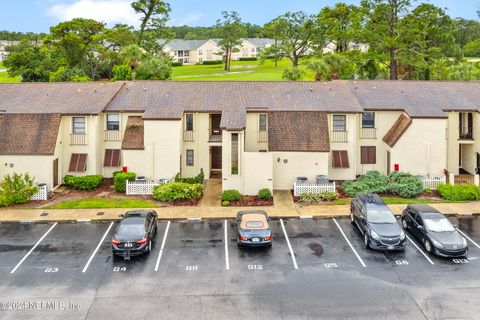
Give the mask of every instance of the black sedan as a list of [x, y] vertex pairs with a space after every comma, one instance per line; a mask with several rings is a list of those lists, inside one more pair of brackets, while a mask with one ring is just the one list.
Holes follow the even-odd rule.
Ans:
[[380, 250], [397, 251], [404, 250], [406, 245], [406, 236], [397, 222], [392, 212], [379, 196], [375, 194], [361, 194], [352, 199], [351, 210], [351, 222], [357, 226], [363, 236], [366, 248], [370, 248]]
[[237, 225], [237, 233], [238, 231], [237, 242], [239, 247], [248, 246], [256, 246], [272, 247], [272, 235], [271, 230], [268, 223], [268, 217], [265, 211], [256, 210], [254, 211], [244, 211], [238, 212], [236, 221]]
[[456, 229], [445, 216], [435, 209], [428, 205], [408, 205], [402, 214], [402, 224], [403, 228], [411, 232], [424, 246], [426, 251], [444, 257], [465, 257], [468, 253], [468, 245], [465, 239]]
[[147, 211], [142, 210], [138, 211], [130, 211], [124, 214], [122, 220], [118, 226], [112, 240], [112, 250], [113, 254], [121, 256], [128, 260], [130, 257], [150, 252], [152, 248], [152, 244], [157, 228], [157, 213], [154, 211]]

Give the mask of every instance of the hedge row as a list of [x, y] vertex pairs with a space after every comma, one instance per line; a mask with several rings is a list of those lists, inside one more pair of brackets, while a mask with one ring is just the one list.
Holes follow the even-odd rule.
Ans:
[[103, 176], [101, 175], [94, 175], [78, 176], [66, 175], [64, 178], [64, 184], [73, 189], [80, 190], [93, 190], [99, 187], [101, 184], [103, 180]]
[[259, 59], [256, 57], [241, 57], [240, 56], [239, 61], [256, 61]]
[[449, 184], [440, 184], [437, 188], [437, 190], [442, 197], [443, 198], [450, 201], [469, 201], [480, 200], [480, 188], [474, 185], [460, 184], [453, 185]]
[[180, 172], [179, 174], [178, 172], [175, 177], [175, 182], [179, 182], [193, 184], [202, 184], [204, 183], [205, 175], [203, 169], [200, 169], [200, 173], [196, 176], [191, 178], [181, 178]]
[[203, 61], [202, 64], [205, 65], [216, 65], [223, 64], [223, 61], [221, 60], [206, 60], [208, 61]]
[[189, 201], [198, 199], [202, 197], [203, 193], [203, 184], [194, 184], [179, 182], [169, 182], [171, 183], [162, 184], [158, 186], [154, 187], [153, 198], [156, 200], [167, 202], [173, 202], [179, 200], [187, 200]]

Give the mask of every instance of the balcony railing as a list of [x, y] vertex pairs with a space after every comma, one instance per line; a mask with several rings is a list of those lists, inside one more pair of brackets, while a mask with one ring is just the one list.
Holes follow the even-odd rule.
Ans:
[[121, 141], [121, 131], [119, 130], [105, 130], [104, 133], [104, 141]]
[[331, 134], [331, 142], [339, 142], [341, 143], [348, 142], [348, 131], [332, 131]]
[[220, 129], [211, 129], [210, 128], [209, 133], [210, 131], [209, 142], [215, 142], [213, 143], [222, 142], [222, 130]]
[[360, 139], [376, 139], [376, 128], [361, 128], [360, 135]]
[[258, 131], [258, 139], [257, 137], [258, 142], [268, 142], [268, 132], [266, 131]]
[[87, 145], [87, 135], [85, 134], [70, 134], [70, 145]]
[[192, 130], [185, 130], [183, 136], [184, 143], [185, 142], [193, 142], [194, 140], [194, 131]]
[[459, 131], [459, 139], [462, 140], [473, 140], [473, 127], [467, 127], [465, 128], [460, 128]]

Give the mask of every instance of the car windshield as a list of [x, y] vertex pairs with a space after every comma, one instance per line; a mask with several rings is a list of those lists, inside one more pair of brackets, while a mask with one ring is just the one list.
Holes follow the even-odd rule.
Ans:
[[246, 223], [246, 227], [250, 229], [257, 229], [264, 228], [264, 226], [263, 222], [259, 221], [247, 221]]
[[392, 224], [396, 223], [395, 217], [393, 215], [389, 210], [382, 206], [369, 206], [367, 209], [367, 218], [368, 222], [372, 223], [385, 224]]
[[145, 228], [143, 223], [139, 224], [125, 223], [121, 223], [118, 228], [117, 231], [117, 235], [120, 236], [138, 236], [142, 237], [143, 236], [145, 232]]
[[440, 218], [436, 219], [424, 219], [426, 229], [430, 231], [437, 232], [451, 232], [455, 230], [453, 226], [448, 219], [444, 218]]

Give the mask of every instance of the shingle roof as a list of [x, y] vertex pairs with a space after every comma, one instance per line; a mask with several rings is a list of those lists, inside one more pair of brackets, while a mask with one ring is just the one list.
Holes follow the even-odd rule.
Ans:
[[0, 155], [54, 155], [60, 123], [61, 116], [57, 114], [4, 114], [0, 116]]
[[122, 150], [144, 150], [144, 123], [142, 117], [136, 116], [129, 116], [127, 122], [125, 132], [122, 143]]
[[384, 142], [391, 147], [395, 147], [394, 146], [406, 131], [411, 124], [412, 123], [412, 119], [408, 116], [402, 113], [399, 117], [389, 130], [385, 135], [383, 138]]
[[266, 38], [247, 38], [244, 40], [246, 40], [250, 42], [256, 46], [262, 48], [267, 46], [268, 45], [272, 45], [276, 42], [275, 41], [274, 39]]
[[330, 152], [330, 147], [327, 116], [327, 112], [307, 112], [295, 111], [293, 112], [279, 111], [268, 113], [268, 121], [269, 151], [305, 151]]
[[195, 50], [202, 46], [204, 44], [210, 40], [190, 40], [174, 39], [172, 40], [167, 42], [166, 41], [165, 46], [171, 47], [169, 48], [174, 51], [183, 50]]
[[124, 83], [87, 82], [89, 83], [36, 83], [0, 84], [0, 108], [1, 112], [12, 113], [42, 113], [65, 114], [98, 114], [104, 110], [107, 105], [113, 98], [123, 84]]

